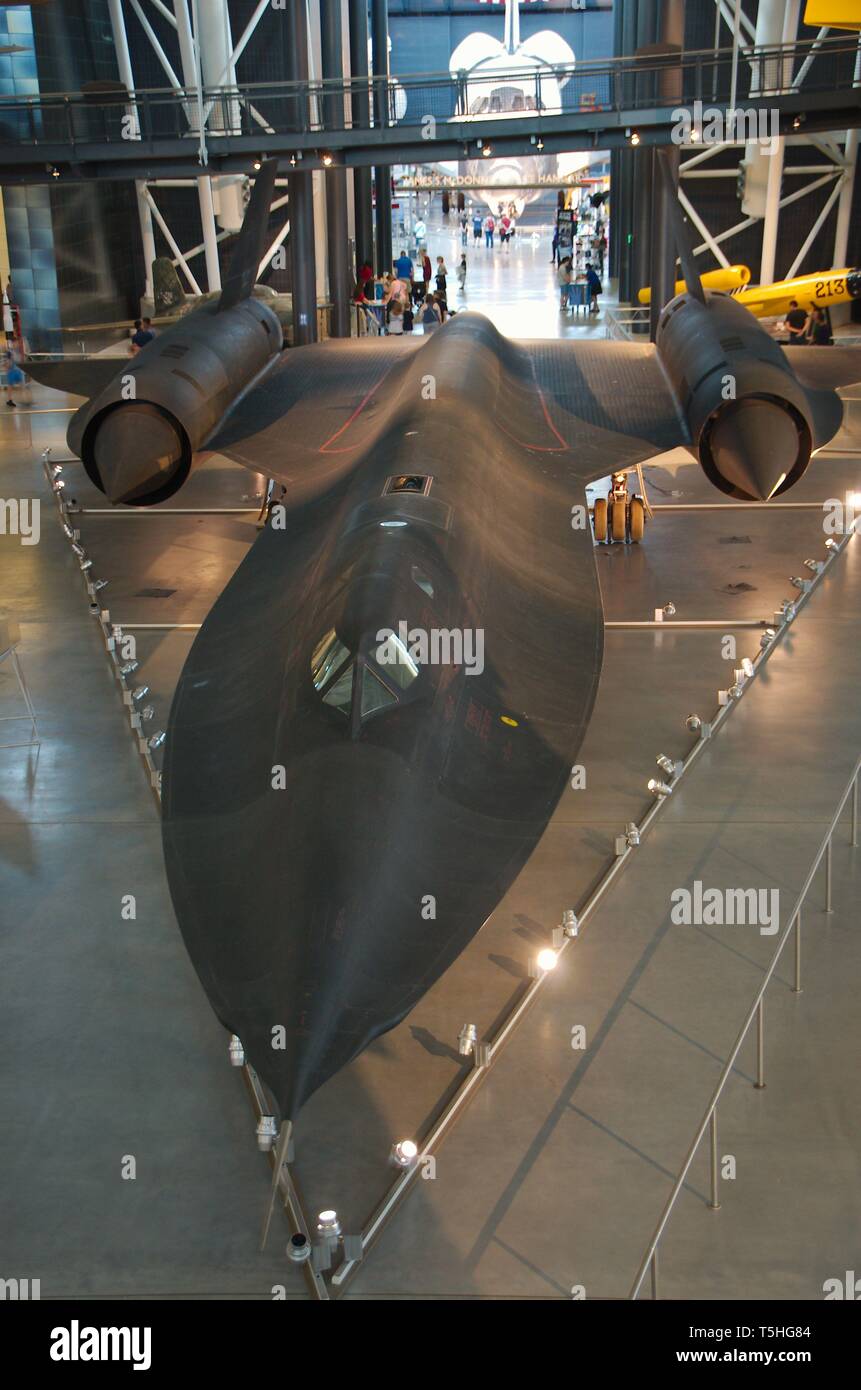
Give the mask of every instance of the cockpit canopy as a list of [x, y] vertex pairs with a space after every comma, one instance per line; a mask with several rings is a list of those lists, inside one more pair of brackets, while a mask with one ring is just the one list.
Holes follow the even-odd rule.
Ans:
[[326, 705], [340, 712], [349, 722], [351, 733], [355, 736], [364, 721], [400, 703], [420, 675], [420, 668], [399, 636], [392, 631], [381, 643], [374, 634], [361, 643], [359, 651], [351, 651], [331, 628], [322, 638], [315, 649], [311, 660], [311, 674], [314, 687]]

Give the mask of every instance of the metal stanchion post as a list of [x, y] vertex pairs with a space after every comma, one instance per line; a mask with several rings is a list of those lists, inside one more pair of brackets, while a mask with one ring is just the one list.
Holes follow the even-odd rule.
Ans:
[[651, 1284], [651, 1292], [653, 1301], [658, 1299], [658, 1256], [656, 1248], [652, 1256], [650, 1264]]
[[754, 1085], [757, 1090], [765, 1088], [764, 1073], [764, 999], [760, 998], [757, 1008], [757, 1079]]
[[832, 838], [829, 836], [826, 849], [826, 878], [825, 911], [828, 914], [832, 913]]
[[802, 916], [800, 907], [796, 915], [795, 926], [795, 983], [793, 988], [793, 992], [802, 993], [801, 976], [801, 938]]
[[715, 1210], [720, 1210], [720, 1203], [718, 1199], [718, 1160], [717, 1137], [717, 1119], [716, 1108], [712, 1110], [710, 1121], [711, 1182], [710, 1209]]
[[852, 810], [851, 833], [851, 847], [857, 847], [858, 807], [858, 776], [857, 773], [853, 782], [852, 795]]

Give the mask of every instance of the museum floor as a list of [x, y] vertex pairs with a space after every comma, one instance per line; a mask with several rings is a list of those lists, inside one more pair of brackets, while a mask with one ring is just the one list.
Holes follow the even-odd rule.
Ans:
[[[37, 387], [32, 404], [0, 420], [0, 494], [41, 499], [41, 543], [30, 547], [2, 537], [2, 605], [22, 623], [21, 659], [39, 715], [39, 748], [0, 749], [0, 915], [2, 922], [1, 1225], [5, 1274], [41, 1279], [42, 1296], [270, 1298], [279, 1285], [290, 1299], [310, 1297], [305, 1275], [284, 1258], [289, 1225], [278, 1215], [265, 1255], [257, 1249], [271, 1169], [256, 1147], [250, 1100], [186, 955], [173, 915], [162, 864], [158, 809], [75, 557], [56, 517], [40, 454], [64, 458], [68, 402]], [[775, 937], [669, 925], [669, 894], [678, 884], [769, 885], [792, 904], [859, 758], [861, 551], [853, 539], [823, 577], [790, 628], [606, 893], [436, 1150], [434, 1178], [419, 1178], [343, 1291], [350, 1298], [488, 1298], [625, 1297], [718, 1077], [774, 951]], [[585, 790], [567, 792], [533, 858], [486, 926], [412, 1014], [310, 1100], [297, 1127], [294, 1173], [308, 1213], [336, 1207], [345, 1233], [358, 1233], [391, 1185], [390, 1143], [410, 1135], [420, 1143], [472, 1065], [458, 1054], [457, 1033], [467, 1021], [486, 1039], [526, 988], [529, 960], [613, 862], [615, 836], [647, 810], [656, 754], [682, 759], [692, 746], [686, 716], [712, 717], [733, 665], [721, 656], [721, 637], [736, 635], [738, 658], [758, 651], [757, 621], [773, 616], [807, 557], [825, 559], [821, 501], [857, 486], [861, 409], [784, 504], [764, 509], [726, 506], [683, 452], [664, 456], [645, 470], [656, 513], [643, 545], [603, 547], [596, 554], [607, 621], [643, 621], [672, 600], [678, 619], [719, 622], [719, 628], [609, 629], [598, 705], [579, 761], [589, 770]], [[744, 1045], [718, 1113], [719, 1155], [734, 1157], [736, 1177], [720, 1182], [721, 1211], [709, 1211], [708, 1147], [700, 1148], [660, 1249], [660, 1297], [821, 1299], [823, 1281], [856, 1267], [859, 1219], [857, 1087], [860, 851], [848, 847], [848, 814], [834, 835], [832, 915], [823, 912], [824, 874], [817, 875], [803, 918], [803, 993], [794, 993], [790, 945], [765, 996], [765, 1089], [756, 1089], [754, 1035]], [[75, 463], [65, 466], [66, 495], [85, 509], [76, 521], [113, 621], [135, 635], [154, 731], [163, 728], [178, 671], [198, 624], [253, 542], [259, 478], [215, 457], [163, 508], [111, 513]], [[559, 325], [549, 252], [469, 252], [468, 307], [489, 310], [504, 332], [550, 337]], [[0, 665], [0, 714], [14, 713], [8, 663]], [[572, 1050], [572, 1028], [586, 1027], [587, 1050]], [[135, 920], [123, 919], [122, 898], [135, 896]], [[564, 333], [603, 333], [568, 321]]]

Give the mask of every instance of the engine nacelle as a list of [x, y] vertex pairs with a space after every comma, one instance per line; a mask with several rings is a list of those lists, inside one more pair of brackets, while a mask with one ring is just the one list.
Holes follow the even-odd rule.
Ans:
[[81, 458], [90, 480], [114, 502], [132, 505], [152, 505], [171, 497], [188, 477], [194, 453], [203, 446], [238, 399], [263, 374], [282, 350], [282, 331], [276, 315], [263, 302], [251, 297], [220, 313], [215, 303], [203, 305], [171, 326], [117, 372], [107, 388], [78, 411], [70, 423], [67, 438], [71, 450]]
[[806, 471], [814, 444], [815, 432], [809, 398], [777, 345], [747, 310], [729, 297], [710, 295], [705, 305], [685, 293], [669, 303], [658, 325], [657, 348], [689, 427], [693, 451], [711, 482], [725, 493], [738, 499], [764, 501], [792, 487]]

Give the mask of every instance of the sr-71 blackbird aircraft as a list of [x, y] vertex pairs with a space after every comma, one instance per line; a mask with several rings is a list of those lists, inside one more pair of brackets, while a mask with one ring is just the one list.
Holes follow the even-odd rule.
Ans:
[[[682, 444], [692, 450], [715, 487], [735, 498], [765, 500], [789, 490], [842, 421], [836, 386], [861, 379], [858, 350], [805, 347], [784, 352], [731, 296], [703, 293], [678, 203], [672, 208], [687, 291], [667, 304], [655, 343], [508, 341], [481, 315], [463, 312], [428, 338], [335, 342], [282, 352], [278, 320], [250, 291], [262, 250], [276, 162], [268, 161], [259, 174], [221, 300], [194, 310], [101, 383], [99, 361], [32, 370], [45, 383], [93, 395], [70, 422], [69, 444], [110, 499], [143, 507], [173, 495], [204, 447], [272, 477], [286, 487], [283, 511], [275, 512], [202, 625], [180, 678], [168, 723], [163, 779], [163, 838], [169, 886], [189, 953], [219, 1020], [236, 1035], [288, 1122], [318, 1087], [410, 1011], [483, 925], [535, 847], [563, 790], [591, 715], [601, 669], [603, 621], [591, 533], [570, 524], [588, 482]], [[469, 663], [456, 647], [471, 634], [483, 639], [483, 661]], [[286, 1029], [286, 1048], [271, 1046], [278, 1027]]]

